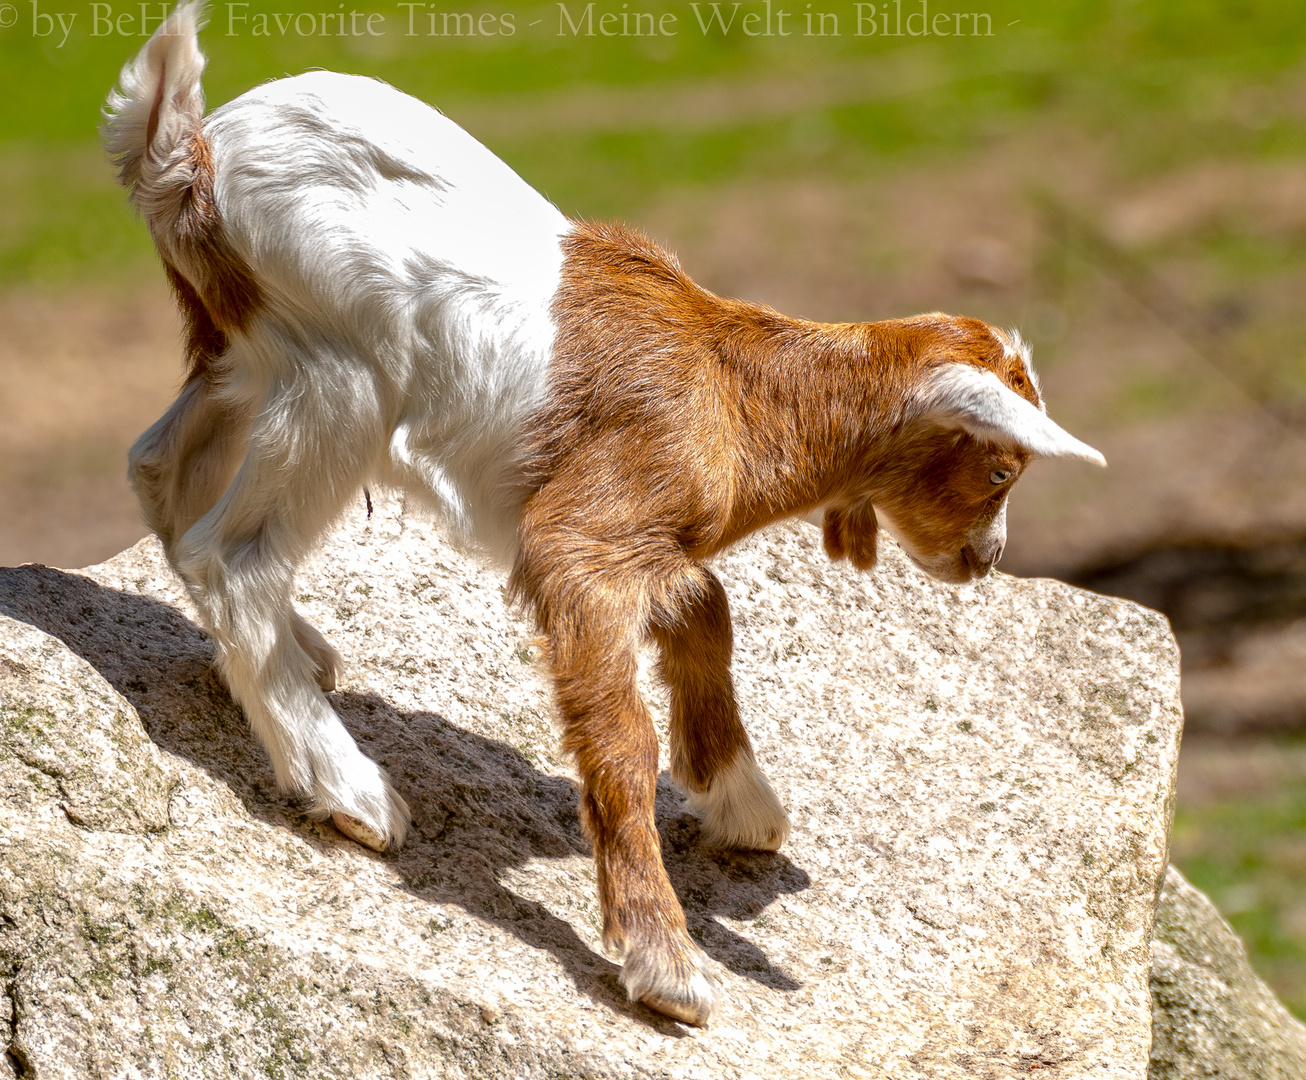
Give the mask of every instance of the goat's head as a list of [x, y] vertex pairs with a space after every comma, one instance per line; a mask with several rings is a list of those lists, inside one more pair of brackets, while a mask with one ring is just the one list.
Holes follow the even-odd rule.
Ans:
[[936, 579], [958, 583], [984, 576], [1001, 556], [1006, 541], [1006, 501], [1011, 488], [1033, 458], [1071, 457], [1106, 465], [1101, 454], [1064, 431], [1046, 415], [1025, 343], [1015, 331], [1002, 332], [975, 320], [928, 316], [904, 322], [910, 327], [920, 371], [904, 398], [904, 409], [886, 452], [875, 464], [861, 498], [862, 531], [881, 525], [897, 538], [914, 562]]

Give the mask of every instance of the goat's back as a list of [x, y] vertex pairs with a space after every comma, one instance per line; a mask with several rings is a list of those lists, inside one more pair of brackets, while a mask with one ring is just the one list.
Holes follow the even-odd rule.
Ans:
[[227, 364], [262, 387], [320, 388], [327, 407], [321, 421], [370, 446], [377, 476], [419, 495], [462, 532], [505, 554], [516, 521], [510, 495], [521, 423], [543, 396], [555, 331], [551, 310], [562, 267], [561, 237], [572, 227], [562, 214], [481, 144], [439, 112], [385, 84], [357, 76], [318, 72], [261, 85], [211, 113], [202, 129], [214, 163], [214, 200], [226, 239], [257, 280], [264, 306], [243, 337], [233, 340]]
[[253, 266], [285, 272], [296, 266], [310, 279], [325, 278], [328, 288], [343, 278], [337, 259], [361, 260], [383, 275], [420, 290], [437, 264], [451, 275], [494, 283], [528, 297], [551, 299], [560, 258], [557, 239], [569, 226], [562, 214], [489, 150], [437, 110], [374, 79], [328, 72], [313, 72], [259, 86], [214, 111], [205, 121], [204, 134], [215, 157], [218, 202], [230, 237]]

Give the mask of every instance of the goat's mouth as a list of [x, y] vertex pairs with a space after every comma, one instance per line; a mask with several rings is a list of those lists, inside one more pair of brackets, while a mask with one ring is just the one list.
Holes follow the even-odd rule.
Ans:
[[965, 550], [949, 555], [921, 556], [904, 547], [905, 552], [912, 563], [934, 580], [949, 584], [964, 584], [987, 573], [987, 567], [980, 568], [981, 564], [966, 555]]
[[904, 548], [911, 561], [933, 579], [947, 584], [964, 584], [981, 579], [990, 574], [996, 562], [996, 558], [982, 556], [968, 543], [955, 553], [932, 556], [922, 556]]
[[950, 584], [964, 584], [987, 575], [1001, 553], [1001, 543], [992, 550], [992, 557], [986, 558], [979, 553], [973, 541], [967, 540], [960, 549], [950, 552], [926, 555], [915, 550], [915, 545], [890, 514], [877, 505], [875, 511], [878, 523], [885, 528], [916, 567], [935, 580]]

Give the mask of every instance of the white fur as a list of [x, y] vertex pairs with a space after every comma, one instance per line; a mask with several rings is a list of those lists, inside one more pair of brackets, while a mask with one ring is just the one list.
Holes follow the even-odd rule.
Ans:
[[702, 793], [687, 789], [687, 800], [691, 810], [702, 818], [702, 837], [712, 847], [773, 851], [780, 849], [788, 836], [790, 827], [788, 817], [775, 793], [749, 753], [740, 751], [730, 765], [718, 772], [708, 790]]
[[706, 958], [698, 949], [688, 961], [666, 954], [664, 950], [646, 944], [643, 948], [632, 948], [627, 951], [619, 978], [630, 1000], [641, 1001], [660, 1012], [697, 1026], [707, 1026], [716, 1010], [716, 995], [712, 979], [708, 976]]
[[[153, 194], [168, 188], [187, 155], [186, 138], [203, 112], [203, 96], [200, 81], [206, 60], [198, 48], [196, 36], [205, 21], [204, 2], [180, 3], [156, 31], [139, 54], [121, 71], [118, 90], [112, 91], [106, 104], [102, 136], [107, 150], [119, 165], [123, 185], [134, 189], [134, 197], [148, 218], [155, 209]], [[152, 117], [157, 122], [152, 142], [148, 137]]]
[[928, 375], [917, 392], [918, 401], [924, 406], [923, 417], [944, 426], [961, 428], [976, 438], [1000, 444], [1017, 445], [1039, 456], [1077, 458], [1105, 466], [1105, 459], [1098, 451], [1078, 440], [1056, 424], [1043, 411], [1005, 386], [993, 372], [966, 363], [948, 363], [939, 366]]
[[[307, 795], [312, 811], [360, 842], [382, 850], [403, 843], [410, 814], [379, 766], [361, 753], [324, 696], [335, 684], [341, 657], [291, 606], [295, 567], [346, 504], [367, 482], [399, 488], [443, 517], [457, 533], [509, 563], [515, 555], [523, 489], [519, 451], [524, 420], [543, 402], [556, 330], [551, 307], [561, 281], [567, 220], [495, 156], [441, 114], [383, 83], [319, 71], [258, 87], [204, 118], [198, 33], [202, 3], [178, 8], [125, 69], [105, 112], [104, 138], [166, 261], [227, 326], [223, 356], [204, 356], [176, 402], [130, 451], [131, 478], [144, 510], [211, 632], [228, 685], [266, 748], [281, 787]], [[906, 410], [1043, 453], [1099, 458], [997, 382], [953, 364], [936, 373]], [[775, 851], [788, 838], [789, 819], [749, 751], [741, 751], [705, 791], [689, 793], [708, 844]], [[707, 1023], [716, 995], [704, 955], [666, 923], [630, 946], [620, 979], [632, 997], [692, 1024]], [[1004, 520], [999, 514], [969, 538], [980, 553], [999, 549]], [[251, 269], [258, 303], [237, 288], [242, 263]], [[1019, 335], [1008, 334], [1004, 346], [1025, 356]], [[203, 197], [211, 165], [215, 213]], [[179, 287], [187, 311], [199, 302]]]
[[[508, 561], [515, 551], [517, 510], [513, 467], [520, 421], [541, 401], [555, 329], [549, 311], [562, 268], [561, 239], [571, 226], [561, 213], [476, 140], [435, 110], [377, 80], [316, 71], [259, 87], [214, 112], [205, 124], [218, 175], [217, 198], [237, 253], [275, 282], [274, 310], [265, 316], [239, 366], [275, 387], [291, 385], [299, 395], [305, 375], [330, 391], [349, 384], [360, 415], [342, 417], [345, 438], [375, 474], [427, 502], [461, 533]], [[336, 391], [322, 405], [332, 410], [342, 396]]]
[[1007, 520], [1007, 500], [1003, 499], [996, 515], [988, 523], [978, 522], [967, 537], [967, 546], [991, 563], [996, 563], [1000, 558], [1006, 542]]
[[[550, 312], [562, 271], [566, 218], [494, 155], [441, 114], [382, 82], [320, 71], [263, 85], [203, 118], [202, 56], [195, 42], [203, 4], [179, 6], [126, 68], [105, 112], [104, 137], [165, 258], [196, 285], [212, 271], [176, 233], [196, 176], [195, 136], [209, 145], [223, 242], [255, 272], [262, 299], [250, 323], [131, 450], [131, 474], [143, 507], [212, 633], [228, 684], [269, 753], [280, 784], [307, 795], [315, 812], [359, 823], [351, 833], [391, 847], [403, 841], [409, 812], [378, 766], [360, 753], [323, 694], [334, 685], [340, 657], [292, 607], [294, 567], [365, 482], [396, 486], [440, 515], [459, 533], [507, 562], [515, 555], [520, 504], [519, 435], [523, 421], [543, 400], [556, 328]], [[913, 402], [920, 415], [1041, 454], [1102, 460], [991, 375], [964, 364], [947, 364], [932, 373]], [[775, 849], [788, 833], [784, 811], [750, 756], [739, 756], [705, 793], [694, 795], [709, 843]], [[999, 551], [1000, 516], [972, 541]], [[1003, 346], [1027, 360], [1027, 346], [1011, 332]], [[950, 581], [961, 571], [951, 564], [937, 573]]]
[[440, 514], [459, 533], [507, 562], [514, 556], [520, 495], [516, 471], [519, 424], [542, 400], [555, 331], [550, 309], [561, 271], [566, 218], [478, 142], [438, 112], [385, 84], [321, 71], [266, 84], [202, 118], [202, 58], [195, 41], [202, 5], [180, 6], [124, 70], [106, 111], [104, 138], [163, 252], [184, 274], [196, 273], [170, 231], [191, 182], [190, 141], [200, 131], [213, 152], [216, 200], [227, 243], [256, 272], [264, 303], [253, 321], [215, 364], [216, 377], [192, 382], [167, 414], [138, 441], [131, 454], [133, 485], [215, 639], [224, 677], [268, 751], [280, 785], [308, 795], [314, 812], [358, 819], [356, 834], [396, 847], [405, 835], [409, 812], [378, 766], [360, 753], [321, 691], [333, 685], [339, 657], [291, 607], [294, 566], [364, 482], [394, 485]]

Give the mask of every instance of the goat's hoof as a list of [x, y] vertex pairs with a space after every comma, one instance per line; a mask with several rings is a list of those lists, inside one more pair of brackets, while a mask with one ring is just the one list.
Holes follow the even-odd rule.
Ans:
[[714, 988], [705, 971], [702, 954], [691, 946], [692, 952], [673, 959], [662, 949], [631, 950], [623, 967], [620, 979], [632, 1000], [637, 1000], [654, 1010], [684, 1023], [706, 1028], [715, 1010], [716, 1000]]
[[687, 791], [687, 799], [690, 809], [702, 818], [701, 836], [706, 845], [713, 848], [775, 852], [783, 845], [790, 832], [788, 816], [776, 795], [750, 754], [739, 753], [733, 762], [718, 774], [707, 792]]
[[359, 819], [340, 812], [333, 812], [331, 816], [331, 820], [336, 829], [349, 838], [362, 845], [378, 852], [385, 852], [389, 846], [387, 838], [379, 834], [370, 826]]
[[699, 1027], [707, 1027], [715, 1005], [714, 998], [705, 978], [700, 974], [695, 981], [702, 983], [702, 987], [691, 987], [688, 995], [683, 998], [674, 998], [652, 993], [644, 995], [639, 1000], [651, 1009], [684, 1023]]
[[[351, 742], [341, 749], [333, 762], [325, 753], [312, 763], [319, 767], [318, 776], [327, 776], [335, 782], [329, 786], [319, 780], [310, 796], [310, 815], [321, 819], [329, 817], [340, 833], [377, 852], [393, 852], [402, 847], [411, 823], [411, 813], [406, 803], [390, 784], [383, 769], [370, 759], [361, 754]], [[339, 732], [348, 738], [342, 727]]]

